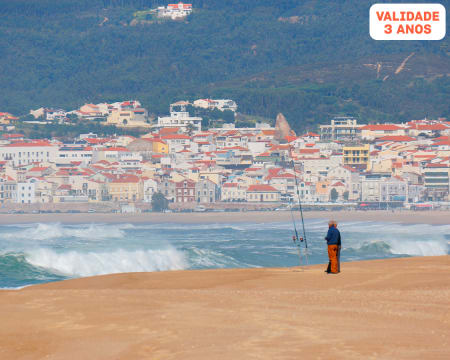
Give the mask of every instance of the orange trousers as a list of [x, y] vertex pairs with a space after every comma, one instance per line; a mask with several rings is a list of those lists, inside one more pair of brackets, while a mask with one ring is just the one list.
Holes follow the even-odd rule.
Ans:
[[330, 264], [331, 264], [330, 269], [331, 273], [337, 273], [339, 272], [338, 255], [338, 245], [328, 245], [328, 253]]

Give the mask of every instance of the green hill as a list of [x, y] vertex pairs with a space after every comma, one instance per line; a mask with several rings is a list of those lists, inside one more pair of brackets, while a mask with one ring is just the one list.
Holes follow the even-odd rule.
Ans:
[[[166, 113], [170, 102], [201, 97], [223, 97], [235, 99], [242, 113], [272, 118], [281, 110], [295, 129], [313, 129], [317, 123], [328, 122], [331, 116], [343, 114], [357, 116], [363, 121], [398, 121], [415, 118], [449, 116], [450, 67], [448, 37], [441, 41], [373, 41], [368, 34], [368, 10], [375, 1], [357, 0], [265, 0], [193, 1], [194, 13], [184, 21], [149, 22], [144, 24], [133, 22], [136, 12], [167, 3], [141, 0], [0, 0], [0, 67], [2, 83], [0, 90], [0, 110], [20, 115], [40, 106], [52, 106], [72, 109], [86, 102], [114, 101], [131, 98], [139, 99], [153, 114]], [[396, 74], [397, 67], [413, 53], [402, 70]]]

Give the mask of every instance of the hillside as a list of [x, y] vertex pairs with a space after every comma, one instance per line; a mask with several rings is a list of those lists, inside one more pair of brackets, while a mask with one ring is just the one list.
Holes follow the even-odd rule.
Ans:
[[[448, 103], [450, 64], [447, 38], [441, 41], [375, 42], [368, 36], [368, 10], [375, 1], [359, 0], [293, 0], [271, 1], [265, 0], [193, 1], [194, 13], [184, 21], [167, 21], [136, 24], [134, 13], [167, 3], [155, 1], [133, 0], [20, 0], [12, 1], [0, 0], [0, 68], [3, 84], [0, 90], [0, 110], [20, 115], [40, 106], [52, 106], [72, 109], [86, 102], [114, 101], [126, 98], [137, 98], [154, 114], [166, 113], [170, 101], [200, 97], [224, 97], [236, 99], [242, 113], [272, 118], [281, 110], [295, 129], [311, 129], [318, 123], [328, 122], [330, 117], [339, 114], [358, 116], [363, 121], [398, 121], [414, 118], [450, 116]], [[395, 73], [399, 66], [411, 54], [402, 71]]]

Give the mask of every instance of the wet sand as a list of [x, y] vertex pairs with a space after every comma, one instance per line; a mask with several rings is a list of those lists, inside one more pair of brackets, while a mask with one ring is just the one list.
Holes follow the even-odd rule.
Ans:
[[[208, 223], [257, 222], [276, 222], [291, 221], [291, 213], [287, 211], [254, 211], [250, 212], [214, 212], [192, 213], [158, 213], [124, 214], [81, 213], [67, 214], [62, 213], [50, 214], [0, 214], [0, 224], [41, 223], [53, 223], [58, 222], [71, 224], [86, 223]], [[418, 224], [422, 223], [439, 225], [444, 224], [450, 224], [450, 211], [398, 211], [394, 212], [388, 211], [312, 211], [303, 213], [306, 219], [314, 218], [321, 219], [334, 219], [338, 221], [369, 221], [392, 222]], [[294, 216], [300, 217], [297, 211]]]
[[450, 359], [450, 256], [442, 256], [343, 263], [340, 275], [328, 275], [323, 272], [324, 266], [312, 266], [303, 271], [298, 268], [212, 270], [122, 274], [71, 280], [30, 287], [17, 291], [0, 291], [0, 358], [4, 360], [37, 359], [106, 359], [393, 359]]

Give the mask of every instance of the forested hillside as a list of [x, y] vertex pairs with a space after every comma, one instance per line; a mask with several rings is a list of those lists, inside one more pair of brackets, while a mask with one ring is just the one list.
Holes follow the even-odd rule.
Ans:
[[[0, 0], [0, 68], [2, 83], [0, 90], [0, 110], [20, 115], [25, 114], [32, 108], [51, 106], [73, 109], [86, 102], [116, 101], [122, 99], [138, 99], [154, 114], [167, 113], [169, 103], [177, 100], [204, 97], [222, 97], [235, 99], [242, 113], [274, 118], [277, 112], [283, 112], [295, 129], [313, 129], [314, 124], [328, 122], [333, 115], [353, 115], [364, 121], [399, 121], [415, 118], [449, 116], [450, 70], [448, 35], [443, 41], [373, 41], [368, 34], [368, 10], [375, 1], [359, 0], [217, 0], [191, 1], [195, 12], [184, 21], [151, 21], [135, 24], [134, 12], [168, 3], [154, 0]], [[440, 1], [447, 7], [449, 1]]]

